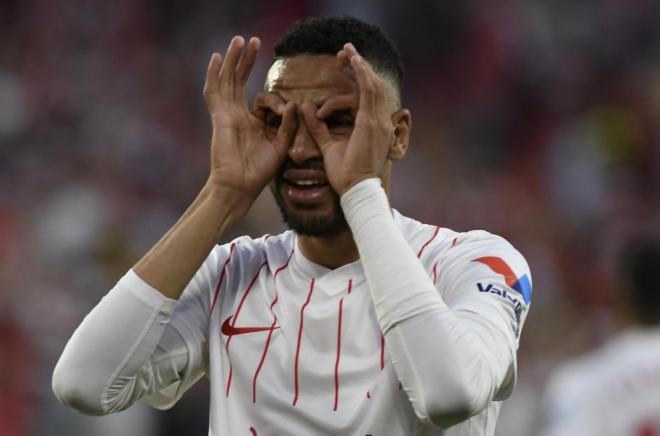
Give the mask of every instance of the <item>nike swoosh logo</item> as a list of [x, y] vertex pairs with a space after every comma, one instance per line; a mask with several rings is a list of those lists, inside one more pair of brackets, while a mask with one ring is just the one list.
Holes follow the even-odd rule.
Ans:
[[223, 323], [221, 327], [221, 331], [223, 335], [230, 336], [243, 334], [250, 333], [274, 330], [279, 328], [279, 326], [271, 327], [272, 326], [264, 327], [236, 327], [231, 325], [230, 322], [232, 316], [229, 316]]

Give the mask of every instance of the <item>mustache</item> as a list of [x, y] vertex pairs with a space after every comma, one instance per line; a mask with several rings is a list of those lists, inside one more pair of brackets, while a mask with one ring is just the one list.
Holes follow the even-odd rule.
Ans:
[[290, 169], [297, 169], [312, 170], [325, 171], [324, 163], [321, 158], [311, 158], [299, 164], [294, 162], [290, 160], [287, 160], [280, 170], [280, 175], [286, 171]]

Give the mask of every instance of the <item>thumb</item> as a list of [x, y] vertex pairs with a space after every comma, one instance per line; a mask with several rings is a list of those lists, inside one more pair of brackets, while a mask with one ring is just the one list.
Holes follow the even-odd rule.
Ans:
[[332, 140], [326, 124], [316, 116], [317, 109], [315, 105], [309, 102], [306, 102], [301, 105], [301, 110], [305, 124], [309, 132], [316, 142], [321, 150], [322, 154], [331, 144]]
[[295, 103], [290, 101], [285, 104], [282, 111], [282, 120], [277, 132], [276, 139], [276, 143], [277, 151], [282, 154], [286, 153], [293, 139], [298, 124], [298, 120], [295, 114]]

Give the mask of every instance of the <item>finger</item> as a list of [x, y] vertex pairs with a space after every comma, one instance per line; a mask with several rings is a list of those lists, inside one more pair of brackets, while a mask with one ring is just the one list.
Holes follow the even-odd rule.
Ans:
[[345, 55], [350, 65], [354, 60], [352, 59], [356, 58], [356, 60], [361, 59], [368, 73], [368, 76], [372, 78], [372, 80], [377, 81], [380, 79], [374, 70], [372, 66], [357, 50], [353, 44], [349, 42], [345, 44], [343, 49], [339, 53], [343, 52], [342, 57]]
[[243, 87], [247, 83], [248, 79], [256, 60], [261, 44], [259, 38], [253, 37], [248, 40], [247, 47], [239, 64], [236, 70], [236, 82]]
[[234, 80], [236, 71], [236, 67], [241, 54], [242, 49], [244, 45], [244, 39], [240, 36], [235, 36], [230, 42], [226, 55], [219, 74], [220, 85], [220, 92], [226, 97], [233, 98]]
[[371, 64], [359, 53], [352, 43], [346, 43], [343, 50], [345, 52], [347, 57], [348, 57], [349, 63], [353, 57], [357, 57], [362, 60], [365, 67], [367, 71], [369, 76], [376, 82], [380, 80], [380, 78], [373, 68]]
[[217, 94], [218, 88], [218, 82], [217, 78], [221, 67], [222, 55], [218, 53], [213, 53], [210, 59], [206, 74], [205, 82], [203, 90], [203, 94], [206, 100], [209, 101]]
[[370, 113], [377, 109], [383, 101], [383, 91], [379, 85], [381, 83], [380, 79], [371, 66], [359, 53], [356, 48], [352, 43], [348, 42], [343, 47], [342, 51], [346, 53], [352, 68], [356, 75], [360, 89], [360, 94], [361, 106]]
[[276, 94], [271, 92], [259, 92], [255, 97], [252, 112], [256, 115], [260, 113], [262, 117], [265, 113], [265, 112], [269, 110], [279, 115], [282, 115], [286, 103], [283, 98]]
[[283, 106], [282, 113], [282, 121], [277, 133], [277, 146], [280, 152], [286, 153], [293, 139], [293, 137], [298, 126], [298, 119], [296, 115], [296, 105], [294, 102], [290, 101]]
[[359, 55], [355, 55], [351, 57], [351, 66], [355, 72], [359, 87], [360, 101], [359, 110], [363, 110], [370, 114], [374, 113], [378, 106], [378, 93], [376, 87], [375, 81], [370, 73], [374, 73], [368, 66], [365, 60]]
[[315, 105], [309, 102], [306, 102], [301, 105], [301, 110], [306, 127], [323, 152], [331, 142], [331, 136], [325, 123], [317, 117], [316, 113], [317, 109]]
[[341, 50], [337, 52], [337, 57], [340, 62], [343, 66], [350, 66], [350, 58], [348, 54], [345, 50]]
[[352, 43], [349, 42], [345, 44], [344, 45], [342, 49], [346, 54], [350, 59], [354, 56], [359, 55], [358, 51]]
[[359, 104], [358, 97], [354, 94], [347, 94], [345, 95], [341, 95], [328, 98], [316, 112], [317, 119], [324, 120], [336, 111], [341, 111], [350, 110], [354, 117], [357, 112]]

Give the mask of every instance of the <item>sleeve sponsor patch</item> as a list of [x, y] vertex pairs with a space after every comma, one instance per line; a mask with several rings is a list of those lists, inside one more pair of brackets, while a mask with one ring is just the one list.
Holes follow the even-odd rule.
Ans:
[[516, 329], [515, 333], [517, 338], [520, 332], [520, 328], [521, 318], [524, 307], [520, 300], [514, 295], [512, 295], [505, 290], [507, 289], [502, 289], [498, 288], [492, 284], [485, 285], [479, 281], [477, 284], [478, 291], [482, 293], [489, 293], [497, 295], [509, 301], [513, 304], [515, 317], [516, 321]]
[[479, 262], [489, 267], [494, 272], [503, 276], [507, 285], [521, 294], [526, 304], [531, 303], [532, 291], [531, 281], [526, 273], [519, 277], [518, 277], [510, 266], [501, 257], [487, 256], [473, 259], [473, 262]]

